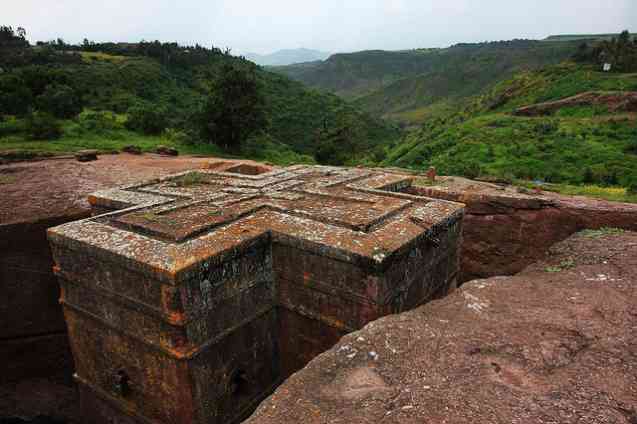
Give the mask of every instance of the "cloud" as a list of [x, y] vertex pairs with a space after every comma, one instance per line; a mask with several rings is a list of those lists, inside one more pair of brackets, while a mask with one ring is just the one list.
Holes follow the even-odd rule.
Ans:
[[627, 28], [637, 31], [637, 2], [633, 0], [483, 0], [267, 0], [108, 0], [62, 0], [45, 2], [41, 0], [6, 1], [2, 8], [2, 24], [26, 27], [31, 40], [45, 40], [61, 37], [70, 42], [77, 42], [87, 38], [98, 41], [131, 41], [154, 39], [230, 47], [235, 51], [266, 52], [283, 48], [306, 47], [335, 52], [378, 48], [393, 49], [445, 46], [453, 43], [518, 38], [540, 38], [557, 33], [583, 33], [616, 32]]

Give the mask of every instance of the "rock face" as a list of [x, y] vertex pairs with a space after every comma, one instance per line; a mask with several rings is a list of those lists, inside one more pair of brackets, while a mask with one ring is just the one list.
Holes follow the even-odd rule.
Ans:
[[637, 298], [637, 233], [610, 234], [586, 232], [574, 236], [554, 247], [547, 261], [535, 264], [516, 276], [472, 281], [447, 298], [430, 303], [416, 310], [373, 322], [360, 331], [346, 336], [333, 348], [313, 360], [306, 368], [289, 378], [248, 420], [247, 424], [324, 423], [549, 423], [636, 423], [637, 418], [637, 315], [634, 308]]
[[534, 262], [544, 257], [548, 248], [578, 231], [606, 227], [616, 227], [637, 231], [637, 205], [603, 201], [584, 197], [562, 196], [554, 193], [544, 192], [537, 193], [512, 187], [469, 180], [459, 177], [438, 177], [436, 185], [410, 188], [411, 193], [466, 203], [466, 212], [463, 239], [460, 282], [498, 275], [510, 275], [515, 274]]
[[338, 341], [341, 336], [383, 316], [408, 310], [448, 293], [456, 286], [463, 213], [462, 204], [401, 193], [415, 178], [410, 175], [364, 169], [301, 165], [268, 170], [243, 164], [218, 171], [211, 167], [92, 194], [89, 202], [101, 211], [119, 211], [48, 229], [48, 233], [63, 294], [61, 298], [75, 361], [83, 415], [93, 423], [130, 422], [225, 424], [244, 418], [282, 380]]
[[46, 229], [63, 223], [88, 217], [91, 210], [86, 196], [92, 191], [112, 187], [123, 182], [155, 177], [187, 169], [197, 168], [210, 160], [188, 158], [170, 159], [152, 155], [137, 157], [122, 155], [105, 155], [100, 161], [80, 164], [73, 159], [53, 160], [0, 166], [0, 176], [4, 176], [0, 191], [0, 322], [7, 325], [0, 325], [0, 362], [12, 365], [0, 374], [0, 383], [54, 375], [69, 381], [72, 373], [72, 360], [66, 334], [66, 328], [59, 303], [59, 287], [52, 271], [53, 263], [46, 236]]
[[193, 157], [165, 158], [150, 154], [142, 157], [129, 155], [105, 155], [99, 161], [80, 164], [73, 159], [57, 159], [0, 166], [0, 311], [0, 329], [0, 363], [9, 364], [0, 375], [0, 423], [7, 416], [61, 415], [73, 422], [77, 401], [74, 388], [69, 388], [73, 367], [65, 325], [58, 299], [59, 287], [52, 271], [53, 264], [46, 235], [47, 228], [91, 216], [91, 209], [87, 197], [91, 192], [145, 179], [156, 178], [173, 173], [205, 166], [221, 170], [251, 161], [215, 161]]

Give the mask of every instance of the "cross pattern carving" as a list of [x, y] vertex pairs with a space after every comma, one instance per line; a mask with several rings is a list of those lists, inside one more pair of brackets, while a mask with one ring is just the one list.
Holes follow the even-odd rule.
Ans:
[[221, 261], [266, 236], [275, 241], [346, 262], [361, 261], [383, 267], [395, 253], [408, 251], [413, 244], [424, 238], [436, 244], [437, 233], [446, 229], [462, 218], [464, 205], [410, 194], [402, 190], [410, 187], [415, 177], [403, 172], [368, 169], [299, 165], [254, 175], [202, 169], [122, 188], [93, 193], [88, 199], [97, 210], [113, 212], [58, 227], [49, 233], [50, 237], [83, 248], [98, 249], [101, 255], [123, 258], [163, 279], [183, 279], [202, 261]]
[[202, 233], [220, 227], [264, 209], [275, 211], [361, 232], [369, 232], [376, 226], [400, 212], [414, 205], [414, 200], [390, 196], [377, 189], [407, 180], [406, 175], [386, 174], [379, 180], [379, 174], [369, 170], [322, 167], [299, 166], [254, 176], [204, 170], [200, 170], [159, 182], [134, 188], [135, 192], [159, 195], [175, 199], [170, 203], [127, 213], [114, 219], [115, 224], [169, 241], [180, 242]]

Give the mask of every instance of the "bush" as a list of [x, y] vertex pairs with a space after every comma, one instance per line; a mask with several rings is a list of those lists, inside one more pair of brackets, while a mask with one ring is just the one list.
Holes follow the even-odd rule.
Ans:
[[118, 90], [104, 102], [104, 107], [115, 112], [121, 114], [125, 113], [132, 107], [136, 105], [139, 100], [136, 96], [132, 94], [122, 90]]
[[627, 190], [627, 194], [632, 195], [637, 195], [637, 176], [633, 176], [629, 181], [626, 188]]
[[8, 75], [0, 77], [0, 115], [25, 115], [29, 110], [32, 105], [33, 100], [31, 92], [21, 79], [12, 75]]
[[0, 122], [0, 137], [16, 134], [20, 133], [25, 131], [25, 124], [23, 120], [19, 120], [14, 118], [10, 118]]
[[128, 118], [126, 122], [126, 127], [131, 130], [141, 132], [145, 134], [154, 135], [160, 134], [166, 127], [166, 122], [168, 118], [168, 113], [166, 109], [159, 106], [155, 106], [145, 103], [139, 103], [128, 109]]
[[89, 132], [102, 132], [117, 129], [122, 126], [120, 126], [114, 113], [105, 111], [87, 111], [79, 114], [78, 122], [82, 130]]
[[197, 135], [190, 131], [179, 130], [174, 128], [167, 128], [164, 132], [164, 137], [168, 140], [176, 144], [185, 144], [189, 145], [196, 144], [198, 139]]
[[62, 134], [62, 128], [59, 122], [55, 118], [54, 116], [44, 112], [35, 112], [28, 116], [26, 124], [26, 128], [29, 134], [33, 139], [41, 140], [58, 139]]
[[40, 110], [48, 113], [58, 118], [63, 119], [71, 118], [79, 114], [82, 109], [81, 101], [72, 88], [66, 85], [60, 84], [51, 84], [46, 87], [44, 93], [37, 97], [37, 104]]

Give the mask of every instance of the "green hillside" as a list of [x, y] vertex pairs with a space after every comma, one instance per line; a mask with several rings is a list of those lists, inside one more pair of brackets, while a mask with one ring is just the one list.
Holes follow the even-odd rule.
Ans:
[[355, 99], [355, 104], [377, 116], [383, 116], [409, 122], [415, 112], [440, 100], [453, 100], [479, 93], [485, 87], [524, 69], [534, 69], [547, 65], [559, 63], [573, 55], [578, 44], [574, 42], [551, 43], [529, 40], [513, 40], [509, 41], [472, 44], [460, 44], [444, 49], [425, 49], [405, 51], [370, 51], [333, 55], [327, 61], [273, 68], [274, 70], [315, 88], [335, 93], [345, 98]]
[[[242, 58], [235, 57], [218, 49], [155, 42], [127, 43], [94, 43], [87, 41], [82, 45], [69, 45], [61, 41], [30, 46], [25, 40], [4, 30], [0, 38], [0, 151], [17, 150], [25, 152], [66, 152], [89, 147], [112, 151], [128, 144], [138, 144], [145, 149], [152, 149], [157, 143], [176, 146], [185, 153], [226, 154], [214, 145], [199, 142], [193, 129], [193, 118], [201, 107], [213, 80], [223, 65], [229, 63], [255, 74], [264, 97], [268, 128], [245, 145], [242, 151], [232, 153], [277, 162], [312, 161], [317, 150], [330, 132], [340, 129], [344, 121], [351, 127], [358, 146], [369, 151], [399, 136], [397, 129], [363, 112], [335, 95], [310, 89], [284, 76], [267, 71]], [[56, 115], [56, 130], [49, 134], [36, 134], [34, 126], [51, 114]]]
[[453, 108], [441, 108], [433, 110], [426, 123], [419, 129], [411, 133], [401, 142], [389, 149], [383, 164], [421, 169], [434, 165], [441, 173], [449, 175], [492, 176], [508, 179], [518, 178], [561, 183], [591, 183], [609, 185], [637, 185], [637, 117], [635, 112], [611, 110], [610, 105], [580, 105], [563, 107], [550, 116], [530, 117], [515, 116], [512, 112], [521, 106], [561, 99], [588, 91], [637, 91], [637, 74], [613, 74], [597, 72], [591, 66], [567, 63], [538, 70], [522, 72], [507, 80], [496, 85], [485, 94], [464, 100]]

